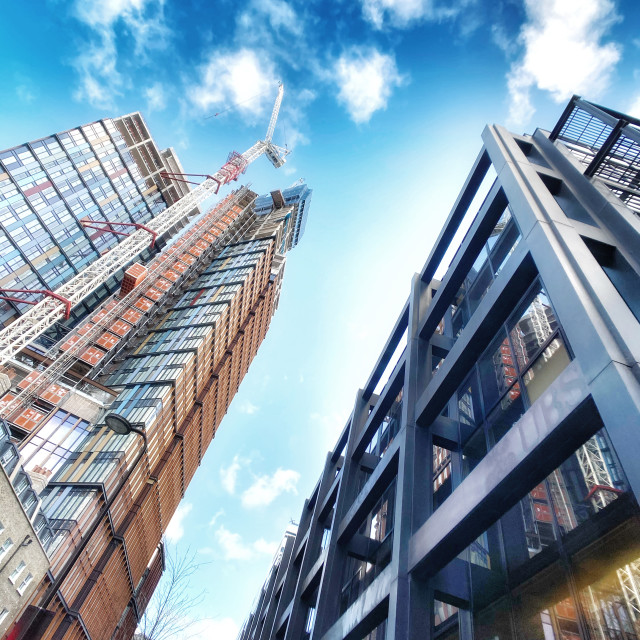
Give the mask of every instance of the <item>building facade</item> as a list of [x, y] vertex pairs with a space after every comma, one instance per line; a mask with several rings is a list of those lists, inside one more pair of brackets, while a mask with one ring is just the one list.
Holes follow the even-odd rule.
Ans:
[[[22, 598], [21, 614], [9, 628], [7, 638], [130, 640], [162, 573], [164, 558], [161, 538], [265, 335], [277, 304], [286, 260], [284, 248], [291, 247], [295, 226], [285, 224], [295, 209], [291, 204], [257, 215], [255, 209], [256, 194], [243, 186], [178, 232], [157, 255], [126, 270], [120, 290], [69, 331], [44, 357], [27, 349], [2, 371], [11, 386], [0, 399], [21, 469], [29, 481], [37, 503], [29, 516], [51, 565], [30, 598]], [[58, 367], [66, 373], [54, 384], [36, 389], [28, 407], [9, 405], [24, 390], [28, 390], [40, 370]]]
[[312, 190], [301, 180], [287, 189], [275, 191], [257, 198], [255, 205], [256, 215], [263, 215], [276, 210], [284, 211], [285, 230], [291, 229], [290, 233], [283, 234], [283, 241], [286, 241], [288, 246], [282, 245], [279, 251], [284, 252], [297, 245], [305, 230], [308, 211], [312, 194]]
[[[187, 183], [169, 179], [166, 174], [183, 172], [179, 161], [172, 149], [159, 150], [139, 112], [114, 119], [106, 119], [62, 132], [0, 152], [0, 289], [54, 290], [72, 278], [120, 241], [124, 236], [108, 232], [103, 222], [144, 224], [185, 194]], [[0, 300], [0, 329], [30, 307], [19, 300], [38, 301], [40, 295], [27, 293], [7, 293], [12, 300]], [[86, 315], [104, 299], [116, 291], [122, 274], [118, 274], [73, 310], [73, 320]], [[120, 226], [115, 230], [126, 233], [131, 228]], [[92, 226], [85, 226], [87, 220], [96, 223]]]
[[[640, 368], [640, 121], [574, 97], [551, 134], [539, 129], [531, 136], [517, 136], [496, 125], [485, 128], [482, 148], [424, 267], [413, 279], [409, 297], [367, 383], [356, 395], [354, 408], [311, 496], [305, 503], [292, 553], [252, 614], [239, 637], [243, 639], [299, 639], [576, 640], [634, 640], [640, 636]], [[460, 226], [468, 229], [449, 265], [443, 259]]]
[[15, 446], [11, 444], [8, 430], [0, 422], [0, 604], [0, 634], [4, 634], [23, 607], [23, 603], [30, 598], [49, 568], [48, 558], [31, 521], [36, 512], [38, 501], [28, 476], [18, 463], [18, 455]]

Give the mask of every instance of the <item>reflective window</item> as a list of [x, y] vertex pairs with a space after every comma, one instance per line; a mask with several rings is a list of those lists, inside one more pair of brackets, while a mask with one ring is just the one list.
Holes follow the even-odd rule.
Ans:
[[[638, 506], [630, 498], [619, 463], [609, 444], [607, 433], [603, 428], [580, 447], [512, 509], [469, 546], [458, 558], [469, 562], [474, 640], [484, 640], [521, 638], [537, 640], [638, 640], [640, 629], [640, 538], [638, 534]], [[436, 600], [434, 606], [437, 624], [442, 625], [453, 613]]]
[[569, 364], [570, 356], [565, 341], [549, 300], [540, 281], [536, 280], [504, 325], [499, 330], [456, 394], [457, 416], [460, 427], [460, 440], [463, 450], [463, 475], [467, 475], [485, 455], [488, 449], [496, 444], [522, 416]]
[[515, 249], [520, 239], [520, 233], [508, 207], [507, 207], [492, 231], [487, 241], [481, 249], [464, 281], [452, 306], [452, 322], [453, 336], [457, 338], [483, 299], [497, 275], [502, 269], [508, 258]]

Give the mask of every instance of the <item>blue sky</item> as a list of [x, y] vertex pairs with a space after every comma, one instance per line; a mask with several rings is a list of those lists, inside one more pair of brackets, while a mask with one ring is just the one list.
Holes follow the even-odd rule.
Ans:
[[[199, 638], [233, 639], [266, 575], [273, 551], [290, 519], [296, 519], [321, 470], [326, 455], [349, 415], [357, 388], [363, 385], [408, 292], [411, 275], [421, 267], [481, 145], [480, 135], [485, 122], [503, 123], [516, 132], [552, 127], [572, 93], [640, 117], [640, 3], [633, 0], [306, 0], [192, 1], [148, 0], [4, 2], [0, 36], [3, 70], [0, 80], [0, 149], [104, 117], [141, 110], [159, 146], [174, 146], [187, 172], [210, 173], [223, 164], [230, 149], [242, 152], [264, 135], [279, 79], [287, 88], [274, 141], [293, 149], [286, 165], [277, 172], [263, 157], [250, 167], [245, 177], [259, 193], [286, 186], [303, 176], [314, 191], [306, 234], [289, 256], [280, 305], [269, 332], [171, 526], [169, 546], [195, 550], [203, 563], [191, 588], [208, 592], [196, 615], [202, 618]], [[218, 117], [206, 117], [236, 105]]]

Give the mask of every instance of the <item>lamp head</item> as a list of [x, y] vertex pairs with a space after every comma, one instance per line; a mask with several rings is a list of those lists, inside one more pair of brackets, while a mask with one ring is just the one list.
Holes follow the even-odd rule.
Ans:
[[115, 413], [110, 413], [105, 416], [104, 420], [107, 426], [114, 432], [119, 435], [126, 435], [130, 433], [134, 430], [133, 426], [127, 419], [120, 415]]

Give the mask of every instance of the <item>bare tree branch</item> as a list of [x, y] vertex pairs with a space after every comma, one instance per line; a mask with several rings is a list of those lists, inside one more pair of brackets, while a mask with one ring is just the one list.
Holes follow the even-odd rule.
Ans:
[[149, 603], [137, 629], [136, 640], [168, 640], [179, 637], [183, 639], [190, 638], [189, 629], [201, 619], [191, 616], [192, 610], [204, 600], [205, 590], [201, 591], [195, 595], [188, 590], [191, 578], [204, 563], [197, 563], [197, 552], [192, 552], [189, 548], [180, 555], [177, 550], [167, 553], [165, 571], [159, 584]]

